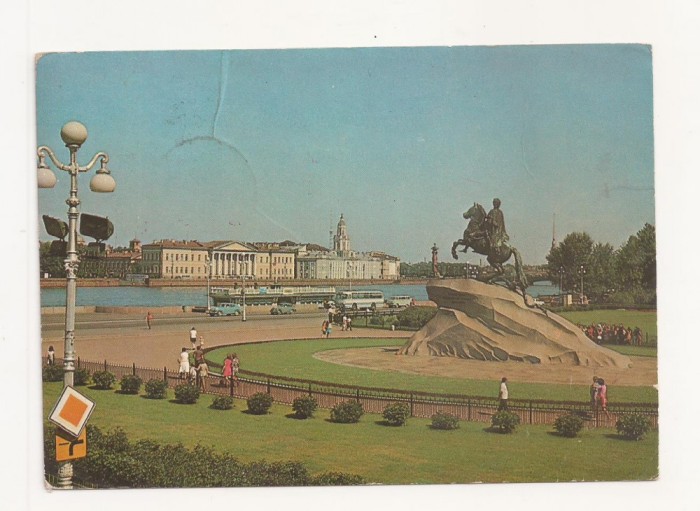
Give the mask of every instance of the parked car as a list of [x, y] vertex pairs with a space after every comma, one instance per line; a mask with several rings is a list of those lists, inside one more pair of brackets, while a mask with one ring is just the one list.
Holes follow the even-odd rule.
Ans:
[[391, 308], [400, 307], [406, 307], [410, 306], [413, 300], [413, 297], [405, 295], [399, 296], [393, 296], [387, 299], [386, 302], [387, 306]]
[[209, 316], [225, 316], [238, 315], [242, 313], [242, 309], [241, 305], [232, 303], [222, 303], [217, 306], [211, 307], [209, 311]]
[[271, 315], [291, 314], [297, 311], [292, 304], [286, 303], [281, 303], [272, 307], [270, 311]]

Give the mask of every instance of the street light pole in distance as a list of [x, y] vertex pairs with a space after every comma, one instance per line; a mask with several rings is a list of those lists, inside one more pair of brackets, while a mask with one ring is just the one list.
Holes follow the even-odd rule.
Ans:
[[[70, 193], [66, 203], [69, 207], [68, 212], [68, 242], [64, 264], [66, 272], [66, 300], [64, 350], [64, 387], [73, 386], [75, 366], [75, 315], [78, 267], [80, 262], [77, 252], [77, 226], [80, 201], [78, 197], [78, 174], [90, 171], [100, 160], [100, 167], [90, 182], [90, 190], [100, 193], [112, 193], [117, 186], [107, 166], [110, 157], [104, 152], [97, 152], [85, 166], [80, 166], [77, 160], [77, 152], [88, 137], [87, 127], [76, 121], [70, 121], [62, 127], [60, 135], [69, 151], [70, 164], [60, 162], [53, 150], [47, 146], [38, 146], [37, 151], [38, 162], [37, 175], [38, 188], [53, 188], [58, 180], [47, 164], [46, 157], [60, 170], [68, 172], [70, 176]], [[59, 464], [58, 483], [59, 488], [72, 489], [73, 466], [70, 460]]]

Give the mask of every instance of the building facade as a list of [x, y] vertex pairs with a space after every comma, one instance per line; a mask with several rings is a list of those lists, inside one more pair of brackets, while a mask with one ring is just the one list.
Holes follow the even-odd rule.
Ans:
[[374, 280], [378, 279], [395, 280], [399, 278], [400, 262], [399, 258], [380, 252], [360, 253], [352, 251], [346, 222], [342, 213], [333, 240], [333, 250], [324, 250], [317, 246], [312, 249], [302, 246], [297, 248], [296, 272], [299, 279], [360, 280]]
[[205, 245], [196, 241], [161, 240], [142, 246], [141, 273], [146, 274], [151, 278], [172, 279], [203, 279], [207, 277], [209, 251]]

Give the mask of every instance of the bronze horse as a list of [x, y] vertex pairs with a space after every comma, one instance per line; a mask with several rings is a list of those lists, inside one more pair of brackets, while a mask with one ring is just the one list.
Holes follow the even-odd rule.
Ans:
[[487, 232], [485, 222], [487, 214], [485, 210], [480, 204], [475, 202], [462, 216], [469, 221], [462, 238], [454, 242], [451, 252], [454, 259], [458, 259], [457, 248], [463, 246], [462, 252], [466, 252], [470, 247], [475, 253], [486, 255], [489, 263], [496, 271], [497, 275], [494, 279], [501, 277], [504, 273], [503, 263], [507, 262], [512, 256], [515, 260], [516, 280], [515, 284], [509, 283], [511, 287], [520, 287], [520, 291], [524, 294], [528, 285], [527, 279], [522, 270], [522, 260], [518, 251], [504, 242], [499, 247], [492, 247], [491, 240]]

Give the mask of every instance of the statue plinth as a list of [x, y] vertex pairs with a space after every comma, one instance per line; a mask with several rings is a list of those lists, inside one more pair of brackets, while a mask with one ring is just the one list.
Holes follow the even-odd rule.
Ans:
[[550, 363], [602, 367], [611, 366], [625, 368], [632, 365], [629, 357], [599, 346], [585, 335], [580, 328], [556, 314], [527, 306], [522, 296], [504, 287], [485, 283], [472, 279], [430, 280], [427, 286], [428, 297], [440, 307], [435, 317], [409, 339], [398, 353], [405, 355], [447, 356], [486, 361], [520, 361], [528, 363]]

